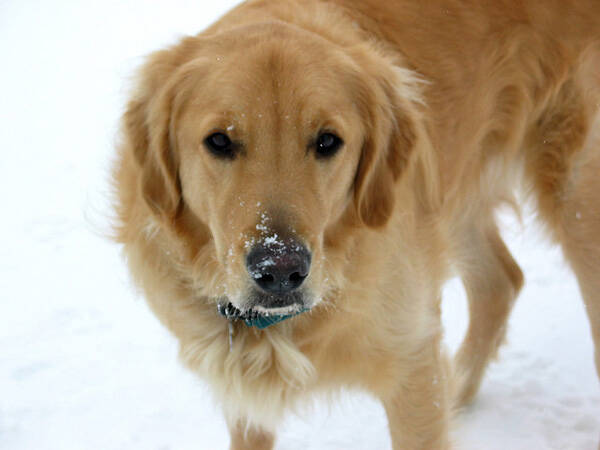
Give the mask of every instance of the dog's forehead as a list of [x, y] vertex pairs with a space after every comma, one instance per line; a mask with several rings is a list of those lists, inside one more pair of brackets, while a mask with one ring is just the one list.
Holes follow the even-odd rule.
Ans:
[[276, 58], [287, 58], [298, 65], [326, 63], [328, 59], [342, 54], [339, 46], [316, 34], [290, 25], [275, 21], [245, 26], [236, 27], [217, 34], [205, 36], [202, 40], [212, 51], [220, 56], [235, 55], [236, 59], [243, 58], [261, 60], [267, 59], [272, 64], [270, 69], [276, 69], [278, 63], [282, 61]]
[[275, 105], [283, 112], [287, 109], [290, 114], [311, 109], [348, 109], [353, 99], [352, 81], [356, 78], [356, 67], [345, 53], [323, 38], [312, 36], [308, 33], [273, 25], [265, 25], [264, 29], [252, 29], [248, 36], [240, 30], [211, 38], [213, 44], [209, 46], [209, 56], [204, 55], [206, 71], [205, 82], [199, 87], [198, 100], [222, 111], [246, 111], [260, 107], [270, 109]]

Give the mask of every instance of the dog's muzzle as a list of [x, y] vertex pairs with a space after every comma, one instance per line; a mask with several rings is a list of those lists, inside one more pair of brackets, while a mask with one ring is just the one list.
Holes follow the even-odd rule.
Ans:
[[219, 304], [218, 309], [220, 314], [230, 320], [242, 320], [249, 326], [253, 326], [262, 329], [292, 317], [308, 310], [301, 287], [309, 274], [311, 261], [311, 255], [307, 248], [296, 240], [291, 238], [281, 239], [275, 235], [264, 239], [250, 250], [246, 258], [246, 267], [253, 284], [248, 301], [249, 309], [242, 311], [230, 302]]

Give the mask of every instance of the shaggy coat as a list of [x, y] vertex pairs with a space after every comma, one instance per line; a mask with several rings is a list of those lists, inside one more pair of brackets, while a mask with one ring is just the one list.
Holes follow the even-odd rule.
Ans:
[[[508, 315], [524, 278], [501, 238], [494, 220], [494, 210], [504, 202], [516, 207], [515, 188], [535, 202], [539, 218], [562, 248], [579, 281], [596, 347], [596, 367], [600, 368], [600, 2], [593, 0], [481, 0], [250, 0], [237, 7], [204, 32], [148, 57], [123, 118], [123, 137], [114, 174], [118, 213], [117, 240], [122, 243], [132, 273], [157, 317], [179, 340], [181, 361], [211, 384], [229, 422], [232, 449], [270, 449], [281, 417], [312, 392], [334, 390], [342, 386], [366, 390], [381, 400], [388, 416], [393, 449], [448, 449], [450, 411], [470, 401], [478, 390], [486, 366], [504, 337]], [[225, 300], [243, 312], [252, 307], [255, 280], [246, 268], [249, 249], [279, 239], [299, 241], [311, 254], [311, 268], [297, 296], [309, 311], [262, 330], [220, 316], [217, 305]], [[444, 281], [458, 272], [468, 293], [471, 320], [466, 337], [452, 364], [441, 349], [440, 294]], [[323, 133], [336, 134], [343, 144], [334, 155], [322, 156], [315, 143]], [[227, 136], [232, 145], [221, 155], [207, 147], [206, 138], [216, 133]]]

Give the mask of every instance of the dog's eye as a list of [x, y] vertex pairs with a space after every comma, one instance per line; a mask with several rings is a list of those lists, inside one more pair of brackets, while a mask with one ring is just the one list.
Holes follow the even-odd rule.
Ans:
[[226, 134], [222, 133], [214, 133], [207, 137], [204, 141], [204, 143], [208, 150], [214, 155], [220, 158], [226, 158], [233, 159], [235, 156], [235, 151], [234, 144]]
[[332, 133], [327, 132], [319, 135], [316, 142], [316, 153], [317, 157], [322, 158], [327, 158], [331, 157], [340, 149], [344, 142], [339, 137]]

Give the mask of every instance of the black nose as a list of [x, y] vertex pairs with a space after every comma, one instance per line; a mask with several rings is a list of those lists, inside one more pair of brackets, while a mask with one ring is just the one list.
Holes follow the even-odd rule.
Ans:
[[264, 242], [255, 246], [247, 256], [246, 261], [247, 270], [256, 284], [266, 293], [280, 295], [289, 293], [299, 288], [309, 273], [311, 260], [310, 254], [306, 247], [294, 240]]

